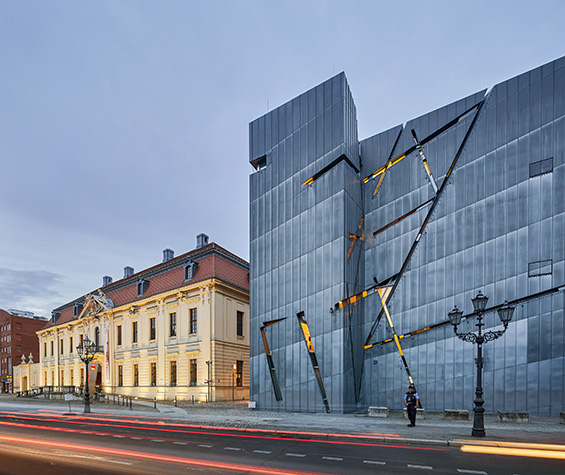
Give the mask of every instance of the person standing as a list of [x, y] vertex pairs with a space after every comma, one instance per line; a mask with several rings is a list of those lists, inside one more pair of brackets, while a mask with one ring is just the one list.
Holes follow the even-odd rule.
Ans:
[[407, 409], [407, 412], [410, 423], [407, 427], [415, 427], [415, 422], [416, 418], [417, 408], [419, 404], [419, 398], [418, 394], [415, 389], [414, 385], [410, 385], [408, 391], [405, 395], [405, 405]]

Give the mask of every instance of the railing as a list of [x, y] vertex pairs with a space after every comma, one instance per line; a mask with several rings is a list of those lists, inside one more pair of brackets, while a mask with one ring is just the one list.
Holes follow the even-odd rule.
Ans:
[[43, 394], [43, 389], [41, 386], [40, 388], [36, 388], [23, 391], [17, 391], [16, 393], [16, 397], [27, 397], [39, 395]]

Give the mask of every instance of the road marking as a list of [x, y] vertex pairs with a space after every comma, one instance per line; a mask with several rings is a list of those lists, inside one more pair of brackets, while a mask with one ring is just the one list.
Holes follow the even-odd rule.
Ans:
[[458, 469], [456, 470], [460, 473], [474, 474], [479, 475], [488, 475], [487, 472], [483, 471], [472, 470], [464, 469]]
[[198, 447], [205, 448], [211, 448], [214, 446], [208, 445], [198, 445]]
[[287, 456], [296, 457], [304, 457], [307, 455], [305, 454], [288, 453], [284, 454]]
[[407, 467], [410, 468], [424, 469], [429, 470], [433, 470], [433, 467], [429, 466], [415, 465], [408, 464]]
[[142, 438], [138, 437], [130, 437], [130, 439], [135, 440], [142, 440]]
[[270, 451], [256, 450], [252, 451], [255, 453], [264, 454], [269, 454], [273, 453]]
[[343, 458], [335, 457], [328, 457], [325, 456], [321, 458], [325, 460], [338, 461], [343, 461]]
[[153, 442], [157, 442], [159, 443], [166, 442], [163, 440], [154, 439], [150, 440]]
[[384, 465], [387, 463], [385, 462], [379, 461], [365, 460], [364, 459], [363, 463], [370, 464]]
[[118, 435], [114, 435], [111, 437], [118, 438], [125, 438], [125, 436]]
[[180, 442], [173, 442], [173, 444], [180, 445], [188, 445], [188, 443]]
[[225, 450], [239, 451], [243, 450], [241, 448], [229, 447], [224, 447]]

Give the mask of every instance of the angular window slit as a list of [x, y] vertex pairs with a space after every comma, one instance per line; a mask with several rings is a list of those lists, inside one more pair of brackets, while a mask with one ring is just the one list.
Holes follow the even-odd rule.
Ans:
[[316, 379], [322, 399], [325, 407], [326, 413], [330, 413], [330, 408], [321, 373], [315, 352], [308, 325], [306, 321], [304, 311], [296, 313], [304, 338]]

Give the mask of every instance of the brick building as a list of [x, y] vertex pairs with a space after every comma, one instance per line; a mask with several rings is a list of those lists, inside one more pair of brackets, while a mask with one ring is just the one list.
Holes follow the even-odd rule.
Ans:
[[12, 392], [12, 386], [13, 366], [19, 365], [22, 361], [22, 356], [25, 356], [25, 361], [29, 360], [30, 353], [34, 361], [39, 361], [39, 346], [36, 332], [45, 326], [46, 322], [44, 318], [36, 317], [30, 312], [23, 312], [11, 310], [7, 311], [0, 309], [0, 388], [1, 392]]

